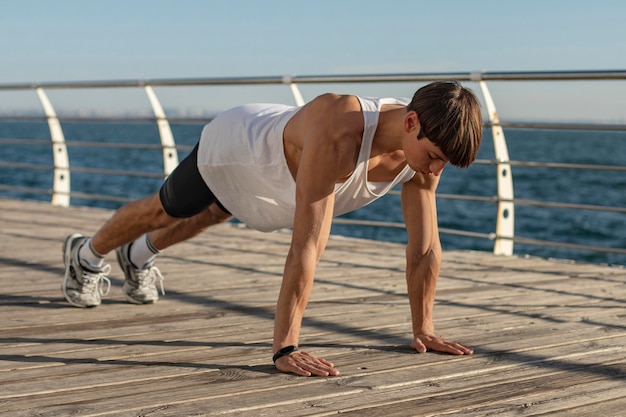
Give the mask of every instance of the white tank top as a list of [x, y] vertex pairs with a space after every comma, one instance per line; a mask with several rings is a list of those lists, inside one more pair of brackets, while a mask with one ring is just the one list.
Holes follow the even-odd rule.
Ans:
[[[283, 132], [287, 123], [300, 108], [274, 104], [251, 104], [234, 108], [221, 113], [203, 128], [198, 151], [198, 168], [207, 185], [219, 200], [235, 217], [252, 228], [267, 232], [293, 226], [295, 207], [295, 182], [287, 166], [283, 145]], [[364, 116], [365, 126], [361, 146], [355, 169], [346, 181], [335, 185], [335, 197], [334, 216], [338, 216], [367, 205], [385, 194], [396, 185], [410, 180], [415, 172], [407, 166], [390, 182], [367, 182], [368, 165], [373, 139], [378, 123], [380, 109], [383, 104], [399, 104], [406, 105], [407, 101], [389, 98], [359, 98]]]

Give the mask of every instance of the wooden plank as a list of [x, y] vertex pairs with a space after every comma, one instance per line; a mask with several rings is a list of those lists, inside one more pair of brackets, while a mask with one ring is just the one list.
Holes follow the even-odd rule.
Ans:
[[488, 415], [507, 416], [552, 416], [556, 415], [605, 416], [621, 416], [626, 408], [626, 402], [625, 383], [618, 381], [596, 381], [589, 384], [582, 384], [573, 389], [569, 388], [564, 390], [558, 391], [541, 392], [521, 398], [510, 400], [500, 403], [492, 403], [478, 407], [472, 406], [457, 412], [445, 413], [436, 413], [440, 415], [466, 417], [476, 417]]

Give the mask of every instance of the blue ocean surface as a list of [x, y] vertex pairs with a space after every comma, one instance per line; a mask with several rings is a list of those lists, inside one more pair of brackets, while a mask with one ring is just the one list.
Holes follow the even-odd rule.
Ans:
[[[505, 133], [511, 160], [626, 166], [626, 132], [574, 131], [507, 129]], [[517, 199], [626, 207], [626, 174], [622, 171], [599, 171], [526, 167], [512, 167], [515, 195]], [[515, 235], [519, 237], [613, 248], [626, 248], [626, 213], [528, 206], [517, 204], [515, 208]], [[163, 173], [162, 153], [160, 149], [106, 149], [94, 147], [70, 146], [68, 150], [71, 166], [119, 170], [139, 171], [156, 174]], [[160, 144], [157, 124], [145, 122], [108, 123], [94, 122], [67, 122], [62, 124], [66, 142]], [[137, 199], [155, 192], [163, 181], [159, 178], [116, 176], [71, 172], [72, 192], [109, 195]], [[438, 199], [439, 227], [482, 233], [496, 232], [496, 203]], [[497, 193], [496, 166], [475, 164], [466, 169], [446, 166], [439, 187], [439, 193], [494, 197]], [[585, 262], [626, 265], [626, 255], [600, 252], [515, 243], [515, 254], [568, 259]], [[17, 144], [1, 144], [0, 161], [52, 165], [52, 150], [48, 144], [33, 146]], [[21, 186], [52, 189], [52, 170], [21, 169], [0, 166], [0, 185]], [[399, 196], [390, 195], [343, 217], [349, 218], [403, 223]], [[0, 138], [51, 140], [47, 123], [38, 121], [0, 122]], [[406, 232], [402, 229], [340, 225], [334, 225], [331, 233], [355, 237], [406, 243]], [[443, 250], [462, 249], [493, 251], [493, 241], [447, 234], [441, 234]], [[199, 137], [203, 124], [171, 124], [177, 145], [194, 146]], [[48, 201], [51, 196], [19, 191], [0, 190], [0, 197]], [[120, 206], [119, 202], [89, 200], [73, 197], [71, 204], [115, 209]], [[492, 160], [494, 156], [491, 132], [487, 130], [477, 159]], [[183, 150], [178, 152], [181, 161], [190, 150]]]

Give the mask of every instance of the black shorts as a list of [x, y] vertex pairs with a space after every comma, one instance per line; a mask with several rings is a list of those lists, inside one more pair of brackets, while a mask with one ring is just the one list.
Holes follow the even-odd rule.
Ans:
[[181, 218], [186, 218], [194, 216], [209, 207], [212, 203], [216, 203], [220, 209], [227, 213], [231, 214], [218, 200], [205, 183], [200, 174], [197, 165], [197, 161], [198, 143], [192, 151], [175, 169], [168, 177], [160, 189], [159, 193], [160, 199], [166, 213], [172, 217]]

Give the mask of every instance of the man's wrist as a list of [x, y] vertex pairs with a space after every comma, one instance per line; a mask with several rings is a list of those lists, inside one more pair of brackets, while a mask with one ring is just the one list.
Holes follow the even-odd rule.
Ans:
[[431, 323], [430, 325], [426, 324], [423, 324], [419, 326], [415, 326], [413, 330], [414, 337], [416, 337], [420, 335], [433, 335], [435, 332], [434, 326]]
[[298, 351], [298, 347], [293, 345], [289, 345], [289, 346], [284, 347], [279, 350], [274, 354], [272, 359], [274, 363], [280, 358], [284, 356], [287, 356], [296, 351]]

